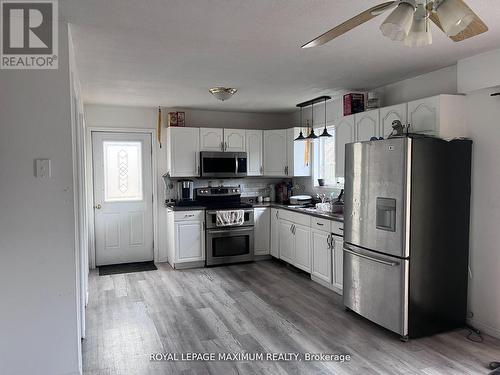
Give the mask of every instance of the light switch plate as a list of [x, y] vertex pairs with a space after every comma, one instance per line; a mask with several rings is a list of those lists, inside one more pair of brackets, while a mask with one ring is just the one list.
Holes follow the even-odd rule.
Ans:
[[51, 160], [49, 159], [37, 159], [36, 162], [36, 177], [39, 178], [51, 178]]

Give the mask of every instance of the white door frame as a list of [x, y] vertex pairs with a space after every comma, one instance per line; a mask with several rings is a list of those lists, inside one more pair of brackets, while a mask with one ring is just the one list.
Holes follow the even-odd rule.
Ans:
[[105, 127], [88, 127], [86, 135], [85, 145], [87, 149], [87, 159], [86, 161], [88, 174], [87, 179], [88, 183], [87, 185], [88, 193], [87, 210], [93, 214], [88, 215], [89, 224], [88, 226], [89, 234], [89, 258], [90, 268], [95, 269], [96, 265], [95, 229], [94, 216], [94, 193], [93, 172], [92, 159], [93, 161], [92, 138], [92, 132], [136, 133], [142, 133], [151, 135], [152, 157], [152, 166], [151, 164], [152, 174], [153, 214], [153, 245], [154, 261], [158, 262], [158, 223], [157, 170], [157, 148], [155, 147], [157, 143], [157, 138], [156, 129], [146, 128], [127, 128]]

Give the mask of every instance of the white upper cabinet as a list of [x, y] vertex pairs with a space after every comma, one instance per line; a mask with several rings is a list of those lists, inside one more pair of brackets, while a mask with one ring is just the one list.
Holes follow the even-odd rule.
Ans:
[[247, 165], [247, 176], [259, 176], [263, 174], [263, 130], [247, 130], [245, 135], [246, 139]]
[[438, 128], [440, 104], [439, 96], [408, 102], [408, 122], [410, 125], [410, 131], [413, 132], [418, 133], [437, 134]]
[[287, 129], [287, 176], [294, 177], [311, 176], [311, 155], [312, 143], [307, 148], [307, 141], [299, 142], [295, 142], [294, 140], [299, 134], [301, 129], [299, 127]]
[[271, 221], [270, 217], [271, 213], [271, 208], [267, 208], [254, 208], [254, 219], [255, 223], [254, 232], [254, 255], [266, 255], [270, 253], [270, 227]]
[[224, 151], [233, 152], [244, 152], [246, 147], [245, 138], [245, 133], [246, 133], [245, 129], [224, 129]]
[[264, 130], [264, 175], [269, 176], [286, 176], [287, 166], [287, 130]]
[[407, 123], [407, 110], [408, 106], [406, 102], [402, 104], [400, 104], [382, 108], [380, 110], [380, 123], [381, 133], [380, 135], [386, 139], [393, 131], [392, 126], [392, 122], [398, 120], [402, 123], [405, 127]]
[[167, 170], [172, 177], [194, 177], [199, 176], [199, 162], [200, 140], [200, 132], [199, 128], [173, 127], [167, 127]]
[[338, 179], [340, 177], [343, 178], [344, 176], [345, 148], [345, 144], [354, 142], [354, 115], [350, 115], [341, 118], [335, 121], [335, 152], [336, 156], [335, 165], [335, 175]]
[[200, 128], [200, 151], [223, 151], [223, 128]]
[[460, 95], [440, 95], [432, 97], [413, 101], [408, 103], [408, 122], [410, 125], [410, 132], [425, 133], [425, 134], [434, 135], [444, 138], [451, 138], [465, 136], [466, 125], [464, 112], [465, 106], [465, 97]]
[[369, 141], [373, 137], [378, 137], [380, 132], [379, 127], [380, 122], [379, 109], [375, 109], [377, 110], [373, 110], [355, 114], [355, 135], [356, 141]]

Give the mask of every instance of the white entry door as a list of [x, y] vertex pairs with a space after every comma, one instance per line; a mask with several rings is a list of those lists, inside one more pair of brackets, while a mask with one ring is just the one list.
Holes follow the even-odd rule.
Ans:
[[150, 134], [134, 133], [92, 132], [93, 154], [94, 196], [96, 266], [103, 265], [147, 261], [154, 260], [153, 247], [152, 176], [152, 147]]

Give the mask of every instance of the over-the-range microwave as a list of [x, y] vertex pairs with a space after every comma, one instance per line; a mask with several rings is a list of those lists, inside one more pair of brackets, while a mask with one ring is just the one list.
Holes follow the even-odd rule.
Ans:
[[201, 177], [237, 178], [246, 177], [247, 175], [247, 152], [200, 152]]

